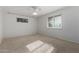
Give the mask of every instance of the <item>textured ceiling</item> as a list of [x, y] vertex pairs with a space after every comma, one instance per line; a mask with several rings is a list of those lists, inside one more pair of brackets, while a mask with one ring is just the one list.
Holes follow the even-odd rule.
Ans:
[[37, 15], [36, 16], [32, 14], [33, 12], [33, 8], [32, 10], [31, 6], [5, 6], [3, 7], [2, 7], [5, 11], [17, 14], [28, 16], [35, 16], [35, 17], [47, 14], [48, 13], [53, 12], [61, 8], [63, 8], [63, 6], [38, 6], [39, 9], [40, 7], [40, 9], [37, 13], [39, 14]]

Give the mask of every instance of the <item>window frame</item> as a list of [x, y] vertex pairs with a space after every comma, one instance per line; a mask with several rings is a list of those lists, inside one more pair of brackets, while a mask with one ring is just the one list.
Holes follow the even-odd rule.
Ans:
[[[54, 16], [48, 17], [47, 22], [47, 28], [58, 29], [62, 29], [63, 27], [63, 22], [62, 15], [56, 15]], [[61, 23], [62, 23], [61, 27], [56, 28], [58, 27], [49, 27], [49, 20], [48, 22], [49, 18], [53, 18], [56, 19], [54, 18], [59, 16], [61, 16]]]

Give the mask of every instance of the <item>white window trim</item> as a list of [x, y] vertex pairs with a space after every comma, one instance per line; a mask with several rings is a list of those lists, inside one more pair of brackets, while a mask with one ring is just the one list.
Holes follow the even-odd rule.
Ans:
[[[63, 29], [63, 19], [61, 20], [62, 21], [62, 26], [58, 28], [58, 27], [50, 27], [48, 26], [49, 25], [49, 23], [47, 18], [47, 28], [49, 28], [49, 29], [52, 28], [52, 29]], [[62, 17], [62, 15], [51, 16], [51, 17], [57, 17], [57, 16], [61, 16]], [[50, 18], [48, 17], [48, 18]]]

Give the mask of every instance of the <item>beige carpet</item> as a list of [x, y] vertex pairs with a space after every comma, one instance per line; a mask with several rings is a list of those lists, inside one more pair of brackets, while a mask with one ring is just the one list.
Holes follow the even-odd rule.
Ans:
[[58, 53], [79, 53], [79, 44], [66, 41], [58, 39], [52, 38], [42, 35], [29, 35], [31, 36], [26, 36], [14, 38], [4, 39], [1, 45], [0, 46], [0, 53], [29, 53], [29, 51], [27, 47], [25, 46], [32, 42], [37, 41], [35, 40], [40, 40], [45, 43], [47, 43], [55, 47], [55, 52]]

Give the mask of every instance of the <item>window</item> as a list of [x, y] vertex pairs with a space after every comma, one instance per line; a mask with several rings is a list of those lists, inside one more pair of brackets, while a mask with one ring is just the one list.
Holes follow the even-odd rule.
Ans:
[[24, 18], [17, 18], [17, 22], [28, 23], [28, 19]]
[[58, 16], [49, 17], [48, 20], [48, 28], [54, 28], [61, 29], [62, 27], [62, 19], [61, 15], [56, 15]]

